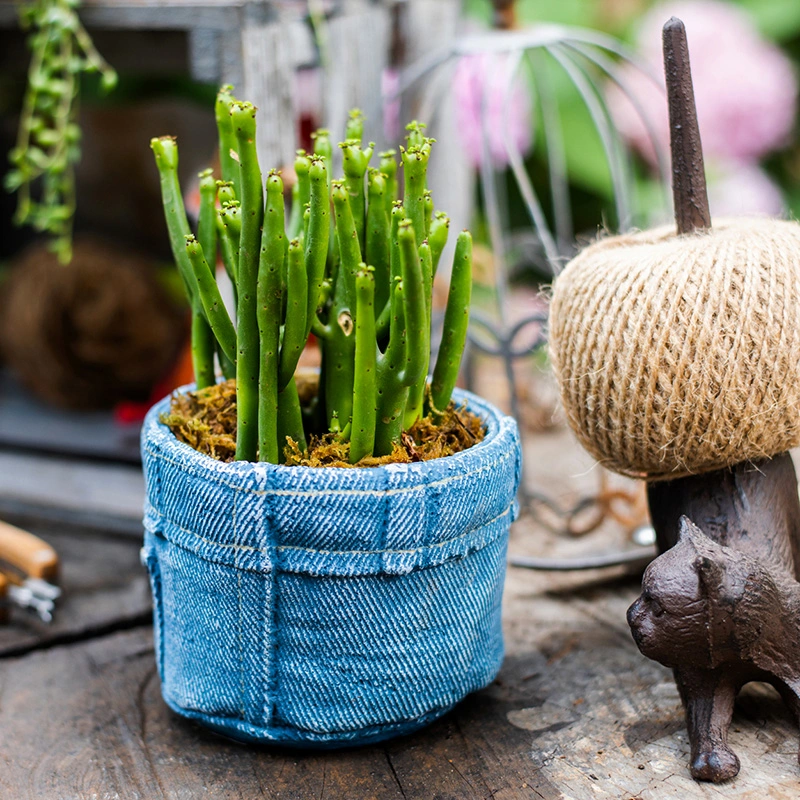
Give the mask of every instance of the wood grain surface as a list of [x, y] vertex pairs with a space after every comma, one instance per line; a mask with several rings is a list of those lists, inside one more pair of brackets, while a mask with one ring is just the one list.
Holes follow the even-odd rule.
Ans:
[[[217, 736], [171, 713], [160, 698], [148, 614], [149, 600], [135, 540], [43, 526], [35, 531], [53, 543], [62, 555], [66, 598], [50, 630], [21, 621], [0, 629], [0, 800], [193, 800], [207, 797], [216, 800], [491, 800], [560, 800], [692, 800], [696, 798], [794, 798], [800, 777], [797, 728], [772, 690], [752, 683], [738, 701], [730, 738], [743, 763], [739, 778], [720, 786], [694, 784], [687, 769], [688, 743], [679, 699], [670, 672], [640, 655], [630, 636], [624, 612], [640, 591], [638, 578], [612, 571], [556, 576], [511, 568], [508, 575], [504, 609], [507, 657], [499, 678], [425, 731], [381, 745], [335, 752], [307, 752], [243, 746]], [[575, 476], [562, 496], [589, 491], [596, 479], [562, 433], [538, 437], [540, 454], [559, 451], [559, 464], [531, 453], [531, 476], [557, 489], [555, 474]], [[519, 521], [512, 532], [512, 551], [540, 555], [592, 552], [620, 544], [622, 533], [612, 528], [591, 535], [591, 539], [566, 543], [528, 520]]]

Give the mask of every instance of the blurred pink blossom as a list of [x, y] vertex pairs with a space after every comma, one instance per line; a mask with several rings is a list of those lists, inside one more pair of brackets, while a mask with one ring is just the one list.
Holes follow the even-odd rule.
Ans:
[[[797, 108], [797, 80], [790, 61], [778, 47], [762, 38], [746, 13], [730, 4], [716, 0], [685, 0], [677, 3], [663, 3], [654, 7], [643, 17], [636, 37], [639, 51], [663, 85], [661, 26], [672, 15], [679, 17], [686, 25], [699, 123], [705, 157], [710, 160], [721, 159], [730, 162], [751, 162], [784, 145], [793, 126]], [[648, 77], [631, 66], [625, 68], [624, 82], [642, 107], [655, 130], [658, 145], [665, 149], [668, 144], [668, 129], [665, 97]], [[609, 102], [620, 131], [650, 162], [655, 163], [655, 153], [643, 123], [633, 105], [615, 86], [609, 89]]]
[[710, 177], [708, 189], [710, 210], [713, 217], [734, 216], [745, 216], [761, 214], [772, 216], [782, 216], [786, 210], [781, 190], [761, 168], [752, 164], [729, 164], [721, 170], [716, 170]]
[[[468, 157], [476, 168], [482, 163], [484, 149], [483, 140], [484, 126], [488, 136], [489, 152], [494, 165], [498, 167], [506, 166], [509, 160], [504, 133], [505, 129], [511, 143], [523, 154], [530, 148], [532, 140], [532, 114], [530, 94], [521, 75], [513, 79], [510, 73], [514, 66], [505, 54], [482, 54], [462, 56], [457, 66], [453, 79], [453, 87], [459, 132]], [[485, 125], [481, 122], [485, 107]]]

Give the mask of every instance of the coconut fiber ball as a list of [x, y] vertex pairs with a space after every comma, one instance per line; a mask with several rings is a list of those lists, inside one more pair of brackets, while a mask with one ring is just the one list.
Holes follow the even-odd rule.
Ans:
[[121, 400], [144, 401], [174, 361], [184, 334], [183, 313], [175, 307], [155, 278], [151, 261], [86, 236], [75, 240], [72, 263], [63, 266], [44, 245], [35, 245], [18, 258], [0, 292], [0, 351], [22, 382], [37, 396], [59, 407], [74, 409], [104, 409]]
[[768, 219], [738, 219], [717, 221], [712, 230], [678, 237], [673, 227], [603, 239], [583, 250], [555, 281], [550, 320], [551, 355], [569, 423], [583, 445], [603, 465], [622, 474], [654, 480], [670, 479], [723, 468], [740, 462], [774, 456], [800, 443], [800, 224]]

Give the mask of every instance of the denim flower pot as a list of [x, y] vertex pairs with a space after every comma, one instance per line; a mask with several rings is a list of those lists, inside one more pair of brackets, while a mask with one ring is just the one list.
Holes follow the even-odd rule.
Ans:
[[158, 419], [169, 407], [168, 397], [149, 411], [141, 441], [146, 481], [144, 560], [149, 570], [154, 600], [156, 654], [164, 699], [174, 711], [239, 740], [311, 747], [334, 747], [372, 742], [413, 731], [436, 719], [469, 693], [491, 683], [502, 662], [501, 602], [509, 527], [516, 513], [515, 495], [520, 475], [521, 451], [516, 423], [476, 396], [462, 392], [455, 397], [487, 422], [486, 440], [463, 453], [429, 462], [361, 469], [313, 468], [218, 462], [177, 441]]

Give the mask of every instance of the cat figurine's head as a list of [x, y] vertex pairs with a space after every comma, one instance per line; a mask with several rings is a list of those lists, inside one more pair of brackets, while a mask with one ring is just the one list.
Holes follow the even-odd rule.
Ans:
[[627, 618], [636, 644], [644, 655], [669, 667], [682, 666], [712, 668], [735, 656], [740, 648], [737, 613], [747, 583], [755, 568], [753, 560], [730, 548], [715, 543], [686, 517], [681, 517], [679, 543], [653, 561], [644, 572], [641, 595], [628, 610]]

